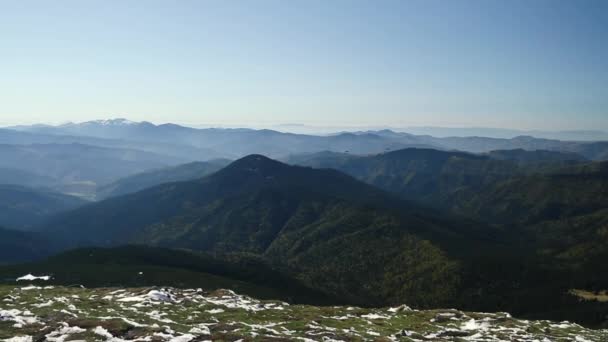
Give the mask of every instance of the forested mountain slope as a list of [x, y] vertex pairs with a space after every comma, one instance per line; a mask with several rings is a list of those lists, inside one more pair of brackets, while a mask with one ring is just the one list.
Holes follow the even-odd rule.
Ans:
[[493, 239], [493, 234], [476, 225], [446, 218], [434, 212], [406, 202], [336, 171], [289, 166], [258, 155], [252, 155], [237, 161], [216, 173], [196, 181], [172, 183], [90, 205], [58, 217], [46, 226], [43, 231], [62, 237], [72, 245], [99, 245], [114, 246], [130, 242], [219, 253], [249, 253], [261, 256], [298, 277], [306, 283], [325, 292], [363, 303], [407, 301], [424, 305], [436, 304], [450, 300], [459, 285], [460, 261], [454, 246]]
[[[108, 199], [58, 216], [40, 230], [63, 240], [65, 246], [115, 246], [134, 243], [207, 252], [221, 259], [254, 256], [260, 258], [276, 269], [331, 297], [362, 305], [405, 303], [420, 307], [456, 306], [471, 309], [511, 311], [518, 314], [557, 319], [574, 319], [600, 325], [606, 312], [606, 305], [580, 302], [567, 291], [574, 288], [600, 288], [608, 283], [604, 265], [598, 262], [600, 255], [564, 261], [556, 253], [544, 251], [545, 243], [530, 226], [491, 221], [486, 224], [428, 209], [366, 184], [335, 170], [289, 166], [258, 155], [252, 155], [236, 161], [219, 171], [199, 180], [164, 184], [132, 194]], [[406, 185], [414, 192], [421, 194], [437, 192], [451, 204], [471, 188], [493, 186], [501, 182], [530, 177], [528, 173], [512, 173], [519, 168], [514, 163], [468, 154], [444, 154], [434, 151], [430, 160], [423, 160], [430, 154], [417, 150], [412, 158], [394, 161], [399, 152], [380, 155], [379, 170], [390, 169], [395, 165], [408, 165], [403, 170], [413, 182]], [[582, 163], [571, 167], [593, 175], [599, 168]], [[445, 177], [449, 192], [442, 193], [442, 186], [435, 186], [437, 172]], [[502, 165], [512, 165], [513, 169], [505, 169]]]
[[103, 199], [135, 192], [161, 184], [166, 183], [190, 180], [200, 178], [217, 171], [228, 164], [229, 160], [214, 160], [206, 162], [194, 162], [171, 167], [148, 171], [132, 175], [103, 186], [97, 189], [96, 194], [97, 199]]
[[[42, 234], [12, 230], [0, 227], [0, 264], [21, 262], [39, 259], [48, 255], [53, 251], [52, 247]], [[4, 278], [8, 274], [3, 274], [0, 278]]]
[[52, 216], [61, 212], [71, 210], [86, 204], [88, 202], [76, 197], [62, 194], [43, 189], [35, 189], [14, 185], [0, 184], [0, 225], [16, 229], [24, 230], [28, 230]]

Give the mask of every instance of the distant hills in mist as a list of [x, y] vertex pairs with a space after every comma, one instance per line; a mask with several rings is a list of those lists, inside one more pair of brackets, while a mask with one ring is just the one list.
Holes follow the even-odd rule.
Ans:
[[[440, 138], [449, 137], [481, 137], [505, 139], [509, 139], [521, 136], [529, 136], [537, 138], [570, 141], [599, 141], [608, 140], [608, 131], [596, 129], [543, 130], [537, 129], [530, 130], [486, 127], [458, 127], [422, 126], [325, 126], [293, 123], [268, 125], [267, 129], [287, 133], [317, 135], [334, 135], [346, 132], [370, 132], [388, 130], [416, 135], [428, 135]], [[66, 134], [78, 133], [87, 128], [91, 129], [97, 126], [114, 127], [118, 126], [139, 125], [151, 126], [155, 124], [147, 122], [137, 122], [122, 118], [113, 119], [95, 120], [80, 123], [67, 123], [59, 125], [53, 125], [41, 124], [9, 126], [4, 128], [17, 130], [47, 132]], [[184, 125], [182, 126], [198, 129], [257, 129], [244, 124], [241, 128], [231, 128], [221, 125]]]
[[[159, 176], [162, 180], [162, 170], [187, 163], [237, 159], [250, 154], [260, 154], [280, 160], [287, 160], [291, 157], [322, 152], [341, 153], [347, 155], [372, 155], [409, 148], [418, 148], [483, 154], [498, 150], [544, 151], [543, 159], [549, 158], [548, 153], [553, 153], [557, 159], [568, 153], [570, 159], [602, 161], [608, 159], [608, 141], [579, 141], [551, 139], [521, 135], [509, 138], [474, 136], [459, 137], [454, 135], [485, 134], [492, 136], [509, 136], [522, 132], [493, 129], [460, 129], [414, 128], [408, 133], [389, 130], [343, 132], [326, 135], [297, 134], [265, 129], [259, 130], [244, 128], [194, 128], [171, 124], [156, 125], [148, 122], [135, 122], [124, 119], [109, 119], [53, 126], [47, 125], [18, 126], [0, 129], [0, 173], [6, 183], [30, 187], [38, 187], [91, 199], [103, 198], [120, 189], [112, 189], [120, 179], [144, 172], [161, 172]], [[563, 137], [578, 138], [602, 138], [602, 132], [560, 132]], [[192, 165], [182, 170], [187, 174], [198, 169]], [[528, 154], [528, 158], [539, 158], [539, 152], [535, 155]], [[124, 182], [135, 184], [129, 179]]]

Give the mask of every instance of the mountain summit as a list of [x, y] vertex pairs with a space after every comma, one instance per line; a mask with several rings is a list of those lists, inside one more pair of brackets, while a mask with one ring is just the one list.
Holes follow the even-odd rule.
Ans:
[[59, 127], [87, 126], [99, 125], [104, 126], [121, 126], [144, 125], [153, 125], [148, 122], [137, 122], [133, 121], [123, 118], [116, 118], [114, 119], [109, 119], [93, 120], [80, 123], [74, 123], [72, 122], [61, 125]]

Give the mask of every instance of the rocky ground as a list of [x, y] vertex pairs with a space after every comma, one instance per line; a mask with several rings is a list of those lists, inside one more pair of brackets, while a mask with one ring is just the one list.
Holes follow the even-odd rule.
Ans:
[[199, 341], [296, 341], [493, 341], [608, 341], [608, 331], [591, 330], [569, 322], [529, 321], [516, 319], [505, 313], [477, 313], [454, 310], [413, 310], [406, 306], [377, 309], [366, 309], [354, 307], [323, 307], [291, 305], [282, 302], [260, 301], [225, 290], [219, 290], [211, 293], [193, 289], [189, 290], [168, 288], [107, 288], [89, 289], [78, 287], [26, 286], [0, 286], [0, 340], [16, 342], [35, 341], [168, 341], [178, 342]]

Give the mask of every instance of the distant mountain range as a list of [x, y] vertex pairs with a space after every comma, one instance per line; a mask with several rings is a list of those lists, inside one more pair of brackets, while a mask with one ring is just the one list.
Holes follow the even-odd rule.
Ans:
[[570, 141], [608, 141], [608, 132], [599, 130], [576, 130], [554, 131], [530, 130], [501, 129], [499, 128], [460, 128], [438, 127], [408, 127], [397, 130], [419, 135], [429, 135], [437, 137], [484, 137], [504, 139], [510, 139], [519, 136], [531, 136], [537, 138]]
[[[370, 154], [410, 147], [420, 147], [473, 152], [477, 153], [508, 149], [545, 150], [579, 153], [586, 158], [598, 160], [608, 158], [608, 142], [598, 143], [590, 143], [538, 138], [530, 136], [516, 136], [508, 139], [477, 136], [463, 137], [435, 137], [428, 135], [416, 135], [388, 130], [357, 132], [346, 132], [325, 136], [285, 133], [269, 130], [235, 129], [216, 129], [212, 128], [198, 129], [171, 124], [155, 125], [148, 122], [135, 123], [124, 119], [93, 121], [77, 124], [72, 123], [58, 126], [20, 126], [11, 128], [13, 132], [19, 131], [46, 135], [46, 140], [51, 136], [66, 136], [127, 141], [133, 146], [134, 142], [164, 143], [173, 146], [184, 146], [193, 151], [197, 150], [206, 151], [208, 158], [197, 156], [199, 160], [218, 158], [235, 159], [249, 154], [258, 153], [277, 158], [282, 158], [290, 154], [309, 153], [322, 151], [347, 152], [353, 154]], [[170, 153], [170, 148], [164, 147], [164, 153]], [[153, 150], [158, 153], [162, 151]]]
[[395, 126], [391, 127], [385, 126], [370, 126], [366, 127], [356, 126], [320, 126], [301, 124], [280, 124], [268, 128], [284, 132], [318, 135], [334, 134], [340, 132], [376, 131], [389, 129], [398, 132], [403, 132], [415, 135], [428, 135], [441, 138], [446, 137], [482, 137], [506, 139], [510, 139], [519, 136], [531, 136], [537, 138], [571, 141], [608, 141], [608, 131], [596, 130], [563, 130], [559, 131], [539, 130], [526, 130], [480, 127], [449, 127], [427, 126], [411, 126], [407, 127]]

